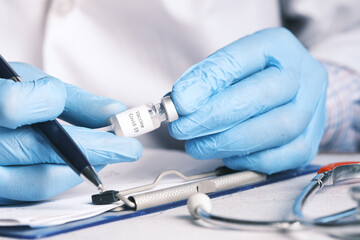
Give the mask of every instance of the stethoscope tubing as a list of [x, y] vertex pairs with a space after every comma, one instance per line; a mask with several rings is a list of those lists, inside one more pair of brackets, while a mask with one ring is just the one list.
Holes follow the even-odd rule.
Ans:
[[[348, 239], [360, 239], [360, 221], [357, 220], [343, 223], [335, 221], [326, 223], [324, 222], [299, 222], [298, 220], [272, 221], [255, 221], [231, 218], [224, 217], [209, 213], [200, 207], [195, 210], [198, 216], [205, 222], [209, 223], [213, 226], [216, 226], [223, 229], [244, 230], [253, 231], [271, 231], [286, 232], [302, 230], [314, 230], [329, 235], [340, 237], [344, 237]], [[357, 209], [349, 209], [353, 212]], [[344, 211], [346, 212], [350, 210]]]
[[[328, 165], [320, 169], [318, 173], [299, 195], [294, 203], [293, 210], [294, 220], [272, 221], [257, 221], [242, 219], [224, 217], [210, 213], [205, 210], [200, 206], [195, 209], [196, 216], [204, 221], [216, 226], [227, 229], [248, 230], [275, 231], [285, 231], [307, 229], [313, 229], [329, 235], [340, 236], [350, 239], [360, 239], [360, 225], [359, 214], [357, 208], [353, 208], [330, 215], [313, 219], [305, 216], [303, 213], [303, 209], [308, 199], [311, 197], [327, 183], [330, 185], [337, 180], [335, 178], [344, 179], [347, 170], [350, 176], [359, 176], [359, 162], [348, 162], [344, 163], [336, 163]], [[335, 177], [333, 176], [335, 168], [338, 168], [337, 172]], [[352, 218], [351, 220], [343, 221]]]
[[290, 221], [284, 220], [286, 221], [256, 221], [241, 219], [224, 217], [210, 213], [198, 206], [195, 211], [198, 217], [204, 221], [216, 226], [223, 228], [235, 229], [240, 230], [254, 230], [271, 231], [288, 230], [293, 229], [297, 229], [300, 227], [300, 223], [296, 220]]

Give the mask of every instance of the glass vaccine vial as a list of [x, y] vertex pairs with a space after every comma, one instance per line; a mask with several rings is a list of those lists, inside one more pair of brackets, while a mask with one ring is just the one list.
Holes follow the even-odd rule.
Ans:
[[162, 98], [160, 103], [157, 104], [149, 103], [132, 108], [120, 113], [113, 116], [110, 119], [111, 124], [114, 131], [117, 136], [130, 137], [136, 137], [154, 130], [160, 127], [161, 123], [166, 120], [170, 122], [174, 121], [178, 118], [178, 114], [171, 98], [169, 94]]

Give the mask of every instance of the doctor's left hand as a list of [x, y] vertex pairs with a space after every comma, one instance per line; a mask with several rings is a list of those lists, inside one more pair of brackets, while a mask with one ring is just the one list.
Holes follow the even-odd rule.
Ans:
[[15, 82], [5, 79], [0, 79], [0, 204], [8, 204], [26, 201], [36, 201], [46, 199], [73, 187], [82, 182], [81, 178], [69, 168], [50, 146], [43, 136], [28, 125], [30, 124], [52, 120], [58, 117], [77, 126], [64, 126], [67, 131], [85, 154], [97, 171], [101, 169], [107, 164], [122, 162], [134, 161], [140, 157], [142, 152], [142, 146], [136, 139], [119, 137], [113, 134], [89, 129], [103, 127], [109, 124], [108, 118], [126, 109], [123, 103], [114, 100], [94, 95], [74, 86], [66, 84], [29, 65], [21, 63], [10, 64], [25, 82]]
[[243, 170], [247, 169], [263, 172], [268, 174], [301, 166], [312, 160], [317, 153], [319, 144], [324, 130], [326, 106], [327, 73], [323, 65], [314, 59], [295, 37], [288, 30], [281, 28], [264, 30], [242, 38], [219, 50], [185, 72], [175, 84], [171, 96], [181, 117], [169, 125], [169, 131], [174, 138], [187, 140], [186, 151], [195, 158], [200, 159], [222, 158], [225, 165], [230, 168], [237, 170]]

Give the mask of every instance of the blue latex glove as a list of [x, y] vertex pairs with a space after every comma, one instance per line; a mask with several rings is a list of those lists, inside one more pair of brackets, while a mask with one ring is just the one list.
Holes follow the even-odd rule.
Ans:
[[180, 77], [173, 87], [171, 96], [178, 111], [182, 116], [176, 121], [170, 124], [169, 131], [174, 138], [187, 140], [186, 151], [195, 158], [199, 159], [222, 158], [225, 165], [230, 168], [237, 170], [249, 169], [267, 173], [272, 173], [301, 166], [312, 160], [316, 154], [324, 130], [327, 81], [327, 73], [322, 64], [315, 60], [301, 44], [288, 30], [281, 28], [267, 29], [245, 37], [217, 51], [206, 59], [192, 67]]
[[34, 123], [54, 119], [59, 116], [63, 119], [78, 126], [65, 126], [65, 128], [79, 146], [96, 169], [99, 170], [107, 164], [137, 160], [142, 155], [142, 147], [136, 139], [118, 137], [110, 133], [92, 130], [88, 128], [104, 127], [109, 124], [109, 117], [124, 110], [125, 106], [120, 102], [88, 93], [79, 88], [62, 82], [29, 65], [20, 63], [10, 64], [25, 82], [18, 83], [0, 78], [0, 204], [7, 204], [19, 201], [36, 201], [46, 199], [81, 183], [82, 179], [68, 167], [49, 145], [45, 138], [28, 125]]

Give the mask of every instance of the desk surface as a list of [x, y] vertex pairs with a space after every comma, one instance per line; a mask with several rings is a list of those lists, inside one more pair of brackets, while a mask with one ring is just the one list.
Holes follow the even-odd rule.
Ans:
[[[153, 239], [265, 239], [315, 239], [319, 240], [332, 238], [310, 230], [294, 231], [290, 233], [247, 231], [242, 231], [219, 229], [212, 228], [192, 219], [187, 210], [186, 206], [127, 220], [115, 222], [64, 234], [49, 238], [53, 240], [58, 239]], [[226, 216], [257, 220], [261, 220], [284, 219], [289, 218], [293, 202], [299, 193], [307, 184], [314, 175], [312, 174], [293, 179], [230, 195], [217, 198], [212, 200], [213, 208], [213, 212], [219, 214]], [[342, 210], [356, 206], [347, 194], [348, 186], [341, 185], [330, 188], [325, 188], [313, 199], [306, 209], [310, 214], [319, 215], [329, 213], [333, 211]], [[312, 162], [315, 164], [326, 164], [330, 162], [341, 161], [353, 161], [360, 160], [360, 155], [320, 155]]]

